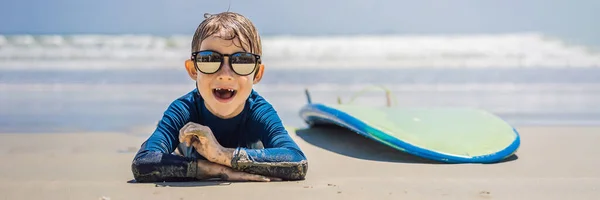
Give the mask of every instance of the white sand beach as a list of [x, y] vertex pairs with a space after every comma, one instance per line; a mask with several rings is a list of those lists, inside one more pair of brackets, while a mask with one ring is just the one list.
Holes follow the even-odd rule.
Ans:
[[80, 132], [68, 133], [38, 133], [20, 134], [0, 133], [0, 199], [214, 199], [310, 199], [492, 199], [597, 199], [600, 195], [600, 161], [594, 158], [600, 151], [600, 127], [569, 127], [547, 126], [543, 127], [517, 127], [521, 134], [522, 144], [516, 155], [505, 162], [493, 164], [442, 164], [425, 161], [389, 148], [352, 133], [335, 129], [301, 129], [291, 134], [305, 152], [309, 160], [309, 169], [306, 179], [302, 181], [261, 183], [221, 182], [129, 183], [133, 179], [130, 169], [131, 160], [147, 134], [121, 132], [107, 133]]

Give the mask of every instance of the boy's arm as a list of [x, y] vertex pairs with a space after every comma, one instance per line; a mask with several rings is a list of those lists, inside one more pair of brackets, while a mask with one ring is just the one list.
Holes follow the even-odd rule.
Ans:
[[132, 171], [135, 179], [139, 182], [173, 181], [182, 180], [192, 180], [201, 176], [197, 161], [193, 159], [171, 154], [179, 143], [178, 137], [179, 129], [187, 122], [191, 119], [191, 114], [189, 111], [192, 105], [186, 101], [180, 100], [175, 100], [164, 113], [163, 117], [150, 137], [142, 144], [140, 149], [135, 156], [132, 163]]
[[283, 125], [277, 113], [269, 103], [265, 102], [261, 102], [251, 114], [250, 125], [250, 131], [254, 133], [258, 133], [265, 148], [263, 149], [236, 148], [232, 154], [231, 165], [233, 169], [245, 172], [280, 178], [287, 180], [303, 180], [307, 172], [308, 162], [303, 152], [292, 139]]
[[199, 160], [171, 154], [179, 144], [179, 130], [189, 121], [195, 117], [189, 111], [194, 108], [192, 103], [178, 100], [171, 104], [165, 113], [154, 133], [142, 145], [135, 157], [132, 163], [132, 171], [136, 182], [184, 181], [215, 178], [232, 181], [270, 181], [271, 179], [263, 176], [240, 172], [235, 171], [228, 167], [205, 160]]

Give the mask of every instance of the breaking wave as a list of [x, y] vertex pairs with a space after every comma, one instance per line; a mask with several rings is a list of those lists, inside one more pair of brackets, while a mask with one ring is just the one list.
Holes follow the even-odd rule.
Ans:
[[[471, 67], [480, 68], [543, 67], [600, 67], [600, 53], [581, 45], [567, 44], [561, 40], [536, 33], [517, 33], [513, 34], [451, 35], [375, 35], [351, 36], [263, 36], [263, 60], [271, 68], [316, 68], [320, 67], [337, 68], [351, 67], [356, 68], [408, 68], [412, 67], [449, 68]], [[183, 61], [189, 57], [191, 36], [183, 35], [164, 36], [146, 35], [0, 35], [0, 69], [152, 69], [179, 68], [183, 65]]]

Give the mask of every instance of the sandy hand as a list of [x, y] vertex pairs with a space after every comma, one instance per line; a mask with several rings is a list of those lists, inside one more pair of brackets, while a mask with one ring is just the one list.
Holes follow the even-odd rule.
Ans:
[[180, 130], [179, 138], [180, 142], [184, 143], [188, 146], [193, 146], [197, 152], [208, 160], [212, 162], [219, 160], [224, 160], [223, 148], [218, 142], [214, 136], [210, 128], [193, 122], [189, 122], [182, 128]]
[[226, 167], [225, 167], [220, 175], [221, 179], [227, 181], [255, 181], [264, 182], [277, 181], [281, 181], [281, 179], [280, 178], [270, 177], [242, 172], [233, 170], [233, 169]]
[[275, 177], [271, 177], [260, 175], [243, 172], [234, 170], [232, 168], [222, 165], [205, 160], [197, 160], [198, 168], [198, 172], [197, 176], [198, 179], [215, 178], [219, 178], [224, 181], [237, 181], [235, 182], [250, 181], [267, 182], [274, 181], [280, 181], [283, 179]]

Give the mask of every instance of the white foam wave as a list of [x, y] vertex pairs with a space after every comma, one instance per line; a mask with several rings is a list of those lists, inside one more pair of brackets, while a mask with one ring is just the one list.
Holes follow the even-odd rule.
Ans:
[[[590, 50], [584, 46], [569, 45], [557, 39], [551, 39], [541, 34], [533, 33], [517, 33], [519, 34], [445, 36], [441, 35], [411, 35], [335, 36], [312, 37], [304, 36], [279, 36], [263, 37], [263, 48], [264, 60], [271, 68], [292, 68], [323, 67], [338, 68], [345, 67], [368, 68], [437, 67], [590, 67], [600, 66], [600, 53]], [[182, 62], [189, 57], [191, 36], [176, 35], [172, 36], [130, 35], [0, 35], [0, 69], [113, 69], [150, 68], [178, 68], [182, 66]]]

